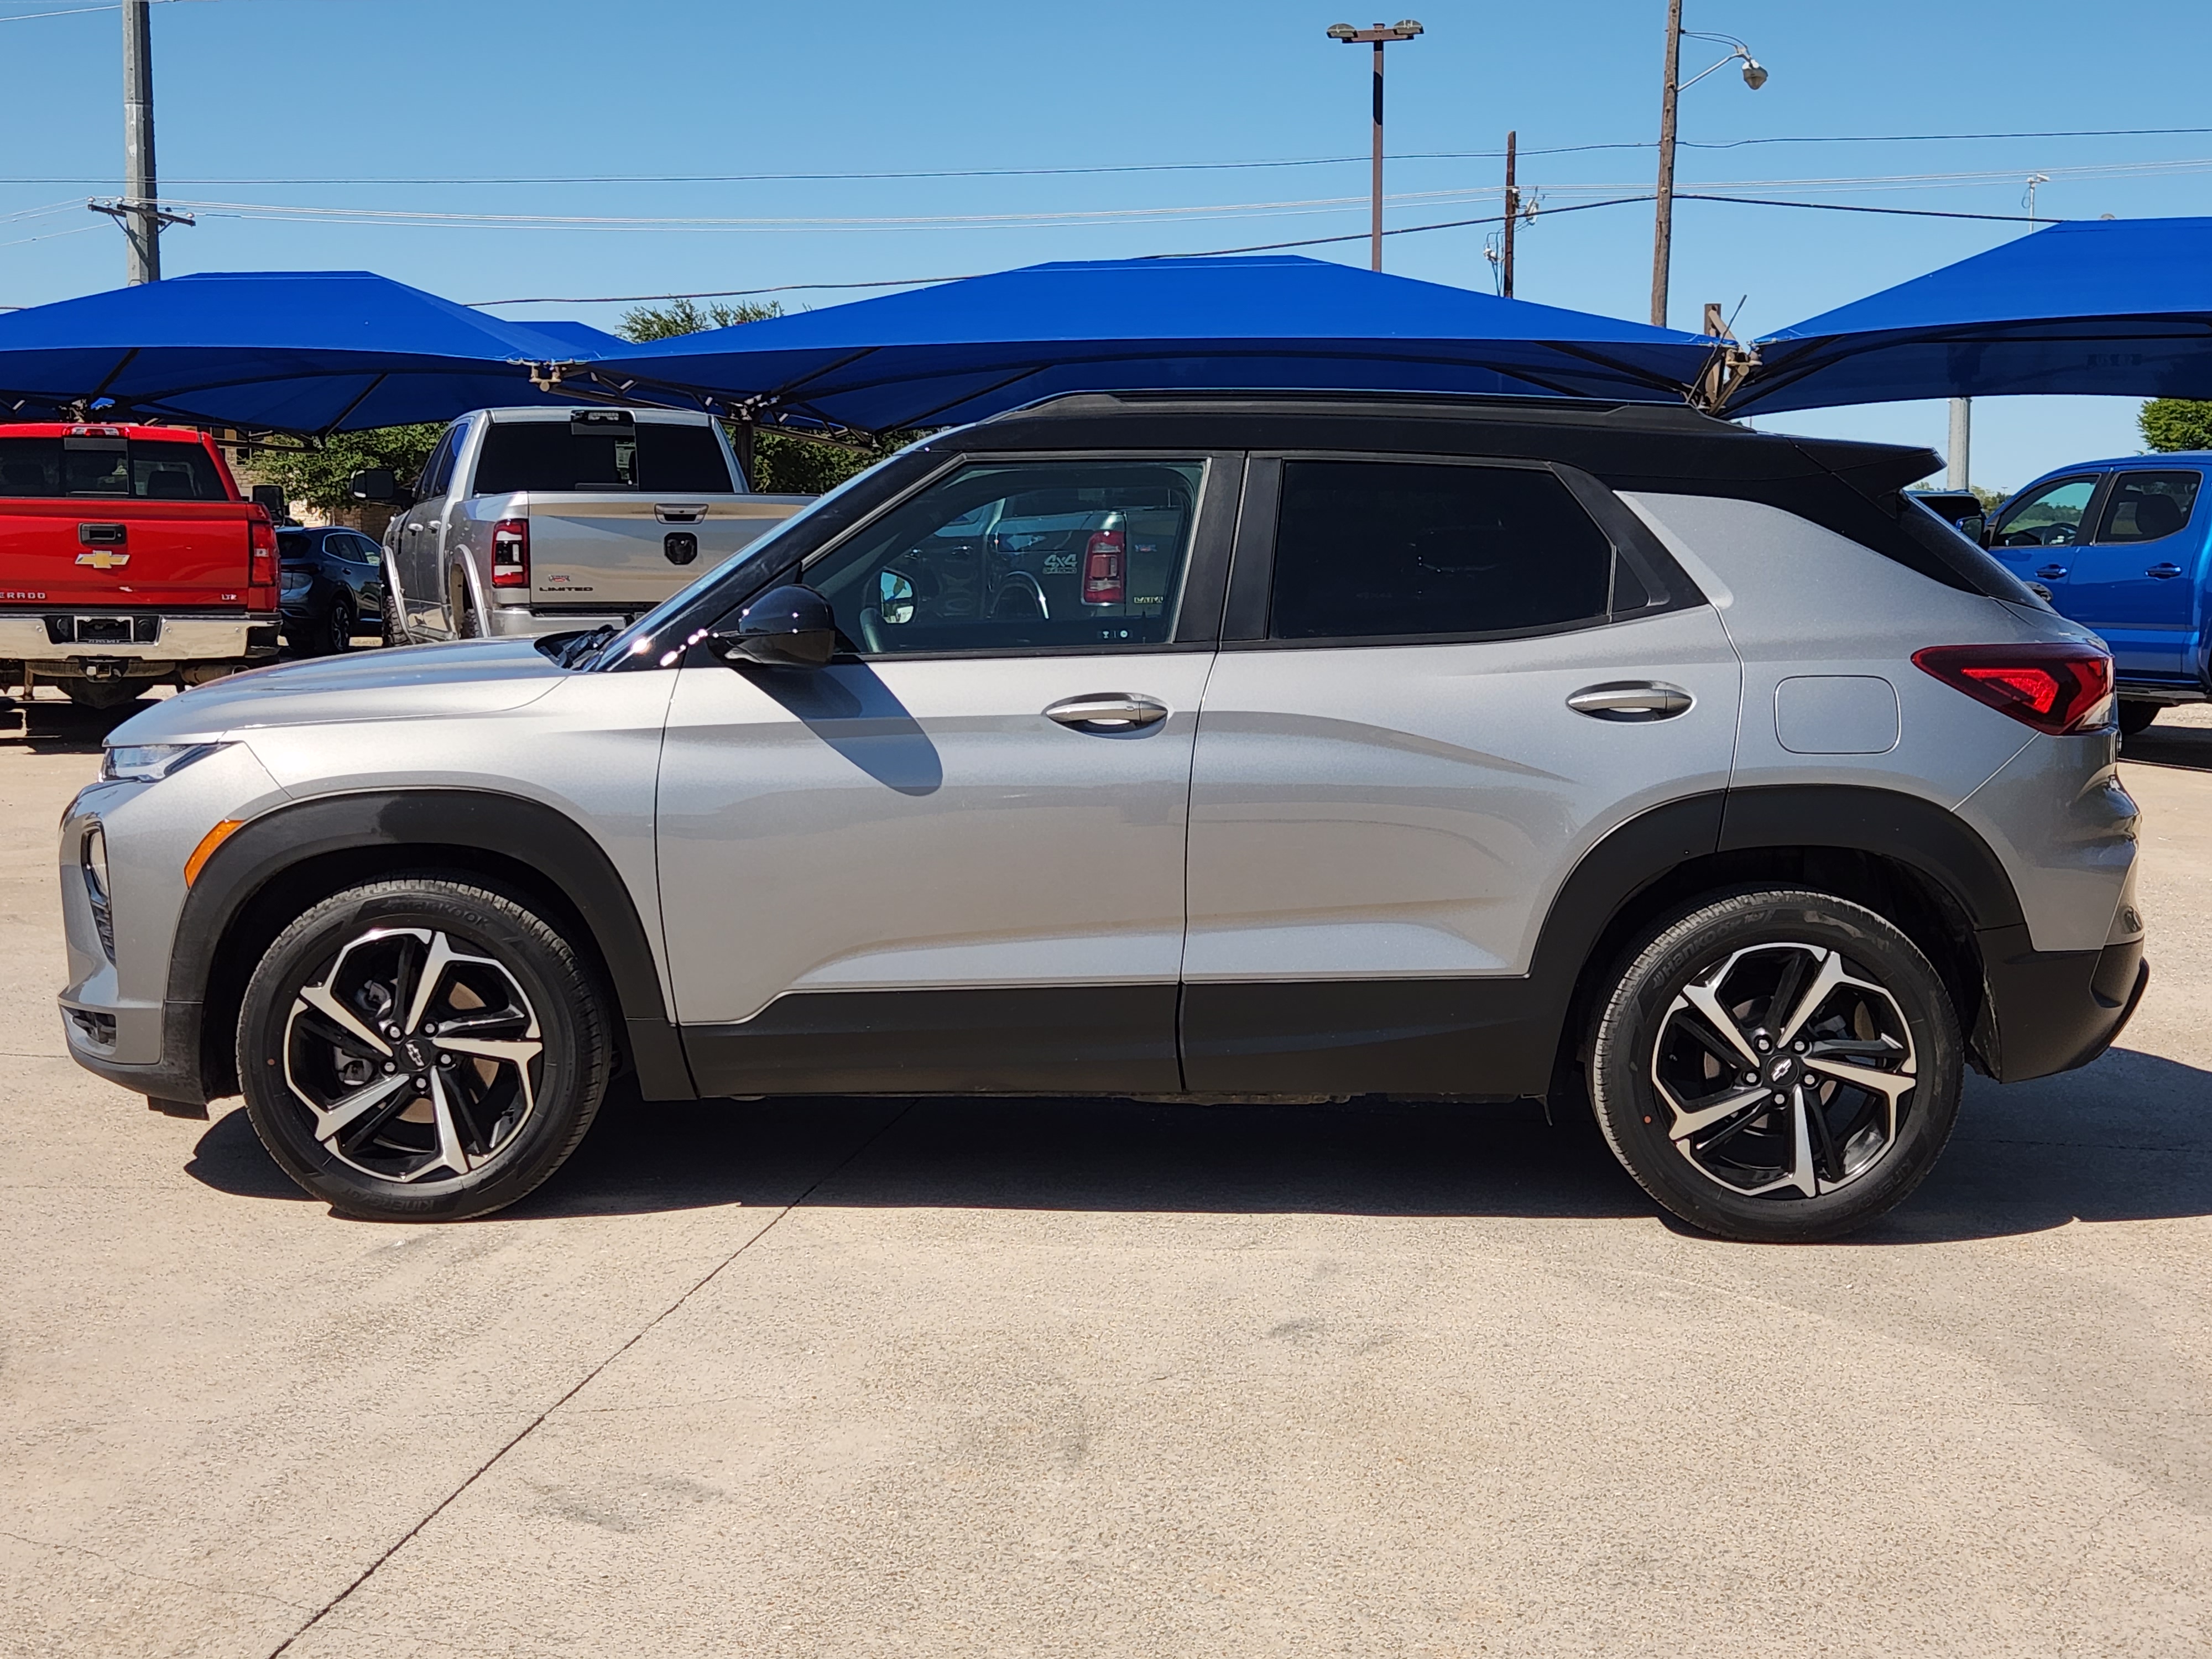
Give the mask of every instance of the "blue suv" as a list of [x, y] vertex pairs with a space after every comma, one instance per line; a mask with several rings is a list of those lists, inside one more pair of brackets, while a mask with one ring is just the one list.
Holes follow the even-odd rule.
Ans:
[[2212, 507], [2202, 520], [2195, 513], [2212, 452], [2122, 458], [2081, 464], [2046, 475], [2011, 497], [1992, 517], [1985, 537], [1994, 555], [2023, 580], [2045, 593], [2059, 613], [2098, 631], [2112, 650], [2121, 696], [2119, 724], [2130, 735], [2148, 727], [2162, 708], [2212, 695], [2211, 631], [2207, 628], [2207, 529], [2212, 529]]

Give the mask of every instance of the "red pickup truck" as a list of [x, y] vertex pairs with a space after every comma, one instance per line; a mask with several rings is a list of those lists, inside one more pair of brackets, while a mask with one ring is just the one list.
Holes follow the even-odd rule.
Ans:
[[0, 423], [0, 684], [55, 684], [82, 705], [113, 707], [162, 682], [187, 687], [276, 657], [279, 635], [277, 563], [273, 526], [264, 508], [244, 499], [213, 441], [191, 430], [134, 424]]

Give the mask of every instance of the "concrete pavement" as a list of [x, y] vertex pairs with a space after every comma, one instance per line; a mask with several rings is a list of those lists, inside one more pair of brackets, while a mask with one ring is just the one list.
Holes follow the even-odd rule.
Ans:
[[97, 729], [43, 710], [29, 739], [0, 744], [0, 1653], [264, 1656], [1101, 1654], [2201, 1654], [2212, 1638], [2212, 715], [2172, 716], [2132, 744], [2125, 779], [2143, 805], [2154, 985], [2123, 1048], [2083, 1073], [2004, 1091], [1976, 1082], [1945, 1163], [1900, 1213], [1849, 1243], [1796, 1250], [1722, 1244], [1662, 1224], [1589, 1131], [1519, 1110], [845, 1102], [611, 1107], [569, 1168], [525, 1206], [482, 1224], [406, 1230], [338, 1220], [289, 1186], [233, 1106], [204, 1125], [157, 1117], [66, 1060], [51, 997], [62, 977], [50, 846], [60, 806], [93, 769]]

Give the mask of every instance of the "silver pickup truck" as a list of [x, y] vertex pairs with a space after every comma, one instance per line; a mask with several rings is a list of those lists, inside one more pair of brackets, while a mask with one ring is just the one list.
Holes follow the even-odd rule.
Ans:
[[448, 426], [411, 488], [377, 468], [351, 480], [356, 500], [391, 502], [397, 509], [384, 538], [387, 643], [489, 635], [532, 635], [628, 623], [799, 510], [811, 497], [751, 494], [720, 426], [705, 414], [611, 408], [477, 410]]

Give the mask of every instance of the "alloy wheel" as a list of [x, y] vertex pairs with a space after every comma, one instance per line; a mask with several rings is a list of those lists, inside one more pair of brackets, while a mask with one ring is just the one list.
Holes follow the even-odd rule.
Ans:
[[483, 1166], [513, 1142], [535, 1109], [544, 1046], [537, 1014], [514, 974], [497, 959], [460, 946], [446, 931], [419, 927], [379, 927], [364, 932], [340, 948], [319, 979], [299, 988], [285, 1021], [283, 1060], [286, 1085], [310, 1116], [312, 1135], [333, 1158], [375, 1179], [402, 1184], [463, 1176]]
[[1917, 1079], [1911, 1028], [1894, 994], [1840, 951], [1818, 944], [1784, 942], [1741, 948], [1691, 975], [1670, 1004], [1653, 1043], [1650, 1074], [1661, 1103], [1672, 1116], [1666, 1131], [1675, 1149], [1705, 1177], [1742, 1195], [1790, 1200], [1815, 1198], [1862, 1179], [1895, 1149]]

